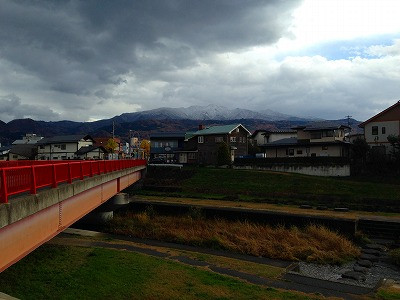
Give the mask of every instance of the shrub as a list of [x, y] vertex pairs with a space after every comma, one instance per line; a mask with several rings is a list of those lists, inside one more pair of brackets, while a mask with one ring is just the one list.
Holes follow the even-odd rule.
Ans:
[[360, 250], [344, 237], [322, 226], [310, 225], [303, 229], [295, 227], [287, 228], [281, 226], [277, 227], [240, 221], [230, 221], [218, 219], [193, 218], [192, 214], [198, 217], [199, 212], [192, 212], [186, 216], [166, 216], [156, 215], [151, 218], [145, 216], [147, 212], [137, 214], [129, 213], [125, 215], [117, 216], [109, 222], [109, 232], [116, 234], [122, 234], [142, 238], [155, 239], [218, 249], [224, 249], [239, 253], [294, 261], [301, 260], [320, 263], [340, 264], [355, 258], [360, 254]]

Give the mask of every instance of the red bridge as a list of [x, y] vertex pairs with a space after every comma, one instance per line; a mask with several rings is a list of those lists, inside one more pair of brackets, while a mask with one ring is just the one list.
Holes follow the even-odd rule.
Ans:
[[104, 161], [20, 161], [0, 162], [0, 272], [17, 261], [91, 211], [142, 177], [142, 172], [146, 167], [146, 160], [116, 160]]

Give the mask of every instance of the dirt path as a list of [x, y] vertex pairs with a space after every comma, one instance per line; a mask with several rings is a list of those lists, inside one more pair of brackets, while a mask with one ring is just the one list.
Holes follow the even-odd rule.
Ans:
[[[237, 278], [253, 284], [288, 290], [293, 290], [308, 293], [318, 293], [325, 296], [332, 297], [338, 297], [346, 299], [354, 299], [353, 296], [357, 295], [361, 296], [372, 292], [372, 289], [361, 287], [315, 279], [303, 276], [298, 276], [297, 280], [288, 281], [283, 279], [288, 270], [291, 263], [283, 261], [249, 256], [208, 249], [149, 240], [144, 240], [133, 238], [123, 237], [83, 230], [73, 229], [68, 229], [64, 232], [47, 243], [61, 245], [87, 247], [96, 247], [120, 250], [131, 251], [166, 259], [177, 261], [184, 264], [196, 267], [204, 268], [217, 273]], [[264, 272], [260, 271], [258, 267], [265, 268]], [[296, 274], [290, 273], [292, 278]]]

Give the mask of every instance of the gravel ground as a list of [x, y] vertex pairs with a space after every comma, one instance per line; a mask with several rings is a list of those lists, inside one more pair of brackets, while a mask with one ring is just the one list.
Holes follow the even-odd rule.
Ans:
[[388, 264], [384, 262], [376, 262], [373, 266], [366, 275], [366, 281], [358, 281], [350, 279], [345, 279], [340, 276], [347, 271], [353, 271], [353, 266], [356, 262], [355, 261], [341, 266], [319, 265], [310, 263], [300, 262], [299, 265], [299, 273], [303, 275], [321, 279], [339, 282], [343, 282], [367, 287], [372, 287], [376, 286], [381, 279], [392, 279], [400, 283], [400, 268], [393, 265]]

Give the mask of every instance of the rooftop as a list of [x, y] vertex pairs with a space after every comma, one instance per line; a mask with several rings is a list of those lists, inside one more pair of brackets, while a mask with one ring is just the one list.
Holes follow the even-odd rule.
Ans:
[[150, 135], [150, 139], [157, 139], [155, 138], [162, 139], [172, 138], [177, 139], [184, 139], [185, 137], [185, 133], [183, 132], [160, 132], [158, 133], [153, 133]]
[[226, 134], [230, 134], [232, 131], [241, 126], [244, 130], [248, 132], [249, 136], [250, 134], [250, 132], [241, 124], [231, 124], [229, 125], [213, 126], [200, 130], [193, 132], [193, 136], [204, 135]]
[[94, 140], [88, 135], [66, 135], [64, 136], [57, 136], [45, 138], [44, 138], [36, 143], [39, 145], [42, 144], [66, 143], [68, 143], [77, 142], [83, 139], [84, 140]]

